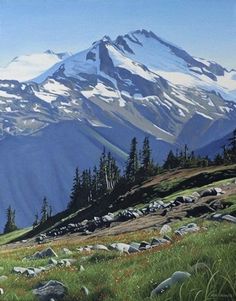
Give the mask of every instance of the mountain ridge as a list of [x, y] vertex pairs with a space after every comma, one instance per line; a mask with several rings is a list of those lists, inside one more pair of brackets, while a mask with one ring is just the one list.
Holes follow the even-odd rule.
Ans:
[[[127, 153], [131, 138], [136, 136], [140, 142], [145, 136], [149, 136], [153, 148], [158, 150], [155, 160], [162, 162], [169, 150], [180, 148], [187, 142], [190, 149], [201, 148], [231, 132], [236, 126], [236, 106], [234, 94], [236, 80], [230, 79], [234, 74], [208, 61], [200, 62], [178, 47], [160, 39], [151, 32], [139, 30], [124, 36], [119, 36], [114, 41], [107, 37], [95, 42], [87, 49], [70, 56], [52, 66], [33, 81], [21, 82], [14, 80], [0, 80], [0, 122], [1, 150], [0, 165], [5, 167], [1, 180], [5, 190], [1, 192], [1, 198], [5, 200], [3, 210], [7, 201], [17, 206], [31, 198], [33, 208], [43, 198], [42, 194], [51, 196], [52, 182], [55, 184], [53, 205], [56, 211], [61, 210], [62, 201], [57, 203], [57, 199], [67, 201], [73, 173], [76, 166], [89, 167], [96, 161], [104, 143], [114, 156], [124, 162], [123, 154]], [[28, 187], [27, 177], [17, 178], [14, 173], [14, 165], [21, 171], [27, 166], [27, 174], [38, 182], [35, 188], [29, 187], [27, 194], [20, 187]], [[34, 162], [45, 162], [48, 170], [41, 170], [40, 164], [35, 166], [24, 158], [25, 154], [34, 154]], [[10, 140], [18, 147], [11, 157], [12, 162], [5, 162], [11, 145]], [[82, 154], [86, 155], [86, 150], [94, 150], [86, 163], [82, 158]], [[58, 179], [54, 182], [54, 176], [62, 173], [65, 178], [64, 184]], [[26, 146], [18, 141], [27, 140]], [[50, 150], [49, 155], [45, 154], [45, 149]], [[221, 86], [221, 82], [226, 82], [226, 86]], [[57, 147], [53, 151], [54, 141]], [[46, 135], [49, 131], [51, 139]]]

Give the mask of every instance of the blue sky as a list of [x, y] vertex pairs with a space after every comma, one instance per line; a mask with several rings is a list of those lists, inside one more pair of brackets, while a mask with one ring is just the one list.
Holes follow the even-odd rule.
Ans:
[[158, 35], [180, 46], [193, 55], [215, 60], [227, 67], [236, 68], [236, 0], [108, 0], [0, 0], [0, 66], [4, 66], [14, 57], [18, 55], [44, 51], [50, 49], [57, 51], [70, 51], [75, 52], [90, 46], [91, 42], [99, 39], [106, 34], [114, 38], [118, 35], [137, 29], [145, 28], [154, 32]]

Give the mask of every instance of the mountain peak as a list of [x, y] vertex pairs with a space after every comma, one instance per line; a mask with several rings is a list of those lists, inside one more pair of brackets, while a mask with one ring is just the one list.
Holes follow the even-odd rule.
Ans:
[[46, 54], [55, 54], [55, 52], [49, 49], [43, 52]]

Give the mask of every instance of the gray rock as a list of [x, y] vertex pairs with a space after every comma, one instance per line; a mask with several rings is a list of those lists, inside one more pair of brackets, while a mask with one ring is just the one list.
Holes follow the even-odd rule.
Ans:
[[0, 295], [3, 295], [4, 293], [4, 292], [3, 288], [0, 288]]
[[56, 259], [52, 258], [50, 258], [48, 262], [50, 265], [57, 265], [58, 263]]
[[2, 282], [8, 279], [8, 277], [4, 275], [3, 275], [1, 276], [0, 277], [0, 282]]
[[41, 251], [42, 252], [37, 252], [31, 256], [27, 257], [29, 259], [40, 259], [48, 257], [58, 257], [54, 250], [50, 247], [46, 249]]
[[200, 194], [201, 197], [211, 196], [215, 196], [218, 195], [223, 194], [223, 192], [221, 188], [216, 187], [214, 188], [209, 188], [205, 190], [203, 190]]
[[18, 274], [22, 274], [26, 272], [27, 268], [21, 267], [13, 267], [13, 268], [12, 272]]
[[67, 255], [71, 255], [74, 253], [72, 251], [67, 248], [63, 248], [62, 250], [63, 254]]
[[66, 295], [68, 291], [64, 284], [55, 280], [51, 280], [44, 284], [40, 284], [37, 288], [33, 290], [33, 294], [37, 296], [40, 301], [50, 301], [51, 299], [60, 300]]
[[109, 249], [118, 251], [124, 253], [133, 253], [138, 252], [140, 251], [136, 248], [128, 244], [124, 243], [114, 243], [109, 246]]
[[88, 296], [90, 293], [87, 287], [83, 286], [81, 289], [81, 293], [82, 292], [84, 296]]
[[222, 220], [234, 223], [236, 223], [236, 217], [233, 216], [229, 214], [225, 215], [224, 214], [221, 218]]
[[167, 224], [165, 224], [165, 226], [164, 224], [160, 230], [160, 234], [162, 235], [164, 235], [168, 234], [172, 232], [172, 228]]
[[134, 248], [139, 249], [140, 247], [140, 243], [135, 242], [131, 242], [133, 243], [130, 243], [130, 247], [131, 246]]
[[169, 241], [163, 238], [153, 238], [151, 242], [151, 246], [158, 246], [164, 244], [166, 244], [171, 243]]
[[94, 250], [98, 250], [109, 251], [109, 249], [104, 245], [97, 244], [97, 245], [92, 246], [92, 248], [90, 249]]
[[180, 235], [180, 236], [184, 235], [188, 233], [198, 232], [201, 229], [196, 225], [198, 224], [192, 223], [189, 224], [181, 227], [177, 230], [175, 232], [176, 235]]
[[180, 283], [184, 282], [187, 279], [192, 275], [187, 272], [177, 271], [174, 273], [173, 273], [171, 277], [165, 280], [158, 285], [151, 293], [151, 297], [155, 297], [156, 295], [161, 294], [168, 289], [174, 285]]

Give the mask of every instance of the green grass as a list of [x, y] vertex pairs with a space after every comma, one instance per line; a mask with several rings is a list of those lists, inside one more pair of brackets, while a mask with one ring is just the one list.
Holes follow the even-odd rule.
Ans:
[[[228, 223], [218, 223], [210, 221], [197, 221], [207, 227], [207, 231], [189, 235], [180, 240], [175, 241], [172, 245], [159, 250], [153, 250], [131, 255], [121, 255], [115, 252], [96, 252], [92, 254], [84, 254], [74, 253], [73, 257], [79, 260], [75, 266], [68, 268], [57, 268], [33, 278], [11, 274], [12, 266], [39, 266], [47, 264], [48, 260], [22, 261], [22, 258], [47, 246], [42, 246], [0, 251], [0, 266], [4, 267], [2, 274], [10, 276], [8, 280], [0, 284], [6, 292], [0, 299], [9, 301], [18, 300], [30, 301], [34, 300], [31, 290], [39, 282], [53, 279], [61, 281], [69, 288], [69, 295], [63, 300], [68, 301], [77, 301], [81, 300], [96, 301], [103, 300], [109, 301], [150, 300], [149, 296], [152, 289], [159, 283], [169, 277], [174, 272], [178, 270], [191, 272], [191, 266], [198, 262], [202, 262], [207, 265], [207, 269], [194, 274], [182, 285], [177, 285], [157, 298], [155, 300], [206, 301], [221, 301], [223, 295], [225, 300], [236, 300], [235, 287], [236, 276], [235, 272], [236, 226]], [[144, 231], [140, 233], [133, 233], [115, 237], [108, 237], [99, 239], [100, 242], [108, 243], [116, 241], [125, 241], [129, 242], [142, 239], [149, 240], [158, 233], [154, 231]], [[62, 241], [52, 245], [62, 259], [64, 257], [60, 251], [62, 247], [66, 246], [73, 250], [81, 244], [67, 241]], [[84, 284], [90, 291], [90, 295], [86, 299], [79, 290]], [[79, 272], [80, 263], [85, 267], [85, 272]], [[97, 243], [97, 238], [86, 243]]]
[[14, 239], [15, 239], [26, 233], [32, 229], [33, 228], [23, 228], [25, 229], [20, 229], [7, 234], [1, 234], [0, 237], [0, 245], [2, 245], [6, 244]]
[[[235, 259], [236, 241], [236, 225], [225, 222], [220, 223], [200, 218], [186, 218], [172, 225], [173, 230], [190, 222], [195, 222], [205, 229], [198, 233], [188, 235], [178, 240], [172, 233], [173, 243], [158, 249], [154, 249], [136, 254], [126, 255], [115, 252], [107, 252], [77, 253], [76, 248], [81, 246], [99, 243], [106, 244], [117, 242], [149, 241], [154, 237], [160, 236], [158, 230], [152, 229], [111, 236], [88, 238], [84, 241], [72, 240], [68, 237], [58, 241], [53, 241], [44, 245], [38, 245], [27, 247], [22, 246], [14, 249], [0, 248], [0, 275], [8, 275], [8, 279], [0, 284], [5, 293], [0, 299], [4, 301], [31, 301], [36, 300], [31, 291], [38, 283], [52, 279], [63, 282], [68, 288], [69, 294], [62, 300], [67, 301], [143, 301], [147, 300], [168, 301], [231, 301], [236, 300], [236, 263]], [[13, 266], [32, 267], [44, 266], [48, 263], [48, 259], [31, 261], [21, 261], [24, 257], [32, 254], [38, 250], [41, 250], [49, 246], [53, 247], [61, 259], [69, 256], [62, 255], [62, 248], [66, 247], [73, 251], [72, 257], [77, 259], [77, 264], [68, 268], [56, 268], [42, 273], [33, 279], [11, 273]], [[150, 293], [157, 285], [178, 270], [191, 272], [191, 277], [181, 285], [177, 285], [156, 298], [150, 299]], [[0, 244], [4, 244], [17, 237], [30, 229], [22, 229], [9, 234], [0, 236]], [[228, 213], [236, 212], [236, 195], [226, 196], [222, 195], [224, 199], [235, 204], [221, 212]], [[188, 195], [201, 189], [193, 188], [172, 194], [165, 198], [165, 201], [169, 201], [180, 195]], [[214, 187], [232, 182], [228, 179], [204, 186], [201, 190], [208, 187]], [[194, 272], [191, 267], [198, 262], [204, 263], [206, 268]], [[86, 286], [91, 293], [86, 298], [81, 291], [82, 286]], [[80, 264], [84, 265], [85, 271], [79, 272]]]

